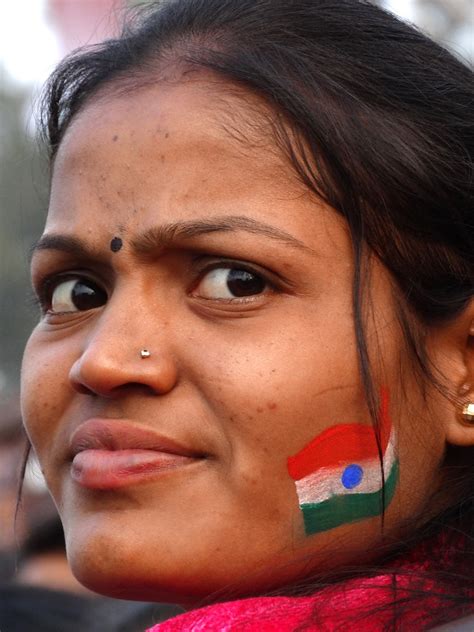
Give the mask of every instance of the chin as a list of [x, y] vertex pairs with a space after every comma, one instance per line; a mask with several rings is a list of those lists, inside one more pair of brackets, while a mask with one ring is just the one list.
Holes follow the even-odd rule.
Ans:
[[[140, 530], [128, 530], [124, 528], [118, 531], [97, 529], [97, 521], [94, 528], [78, 524], [71, 529], [66, 529], [67, 553], [72, 572], [78, 581], [91, 591], [107, 596], [122, 599], [171, 603], [190, 608], [212, 597], [214, 601], [218, 599], [249, 597], [268, 588], [275, 588], [274, 577], [267, 564], [264, 573], [253, 573], [255, 566], [251, 565], [252, 571], [239, 569], [242, 582], [236, 577], [235, 568], [226, 560], [226, 556], [213, 553], [213, 547], [206, 547], [205, 541], [201, 550], [187, 550], [176, 541], [172, 545], [168, 542], [154, 542], [136, 535]], [[191, 541], [196, 542], [196, 536]]]
[[167, 602], [190, 606], [212, 596], [222, 599], [227, 594], [235, 598], [278, 587], [293, 575], [293, 553], [282, 554], [273, 543], [265, 549], [262, 545], [263, 534], [254, 533], [255, 537], [236, 537], [239, 532], [231, 536], [221, 521], [209, 520], [207, 512], [194, 516], [186, 515], [184, 519], [182, 510], [166, 514], [163, 510], [157, 511], [156, 506], [124, 507], [115, 495], [113, 501], [101, 495], [101, 502], [94, 505], [67, 501], [61, 508], [63, 517], [68, 557], [71, 569], [78, 581], [92, 591], [112, 597], [135, 600]]
[[176, 576], [172, 577], [163, 572], [158, 563], [149, 569], [143, 562], [143, 557], [149, 557], [145, 551], [136, 552], [131, 560], [131, 551], [125, 553], [108, 542], [101, 546], [98, 542], [89, 542], [84, 545], [77, 543], [68, 546], [68, 558], [73, 575], [83, 586], [96, 593], [113, 598], [142, 601], [156, 601], [183, 604], [202, 598], [202, 594], [192, 594], [192, 586], [189, 594]]
[[162, 542], [151, 542], [145, 538], [140, 539], [136, 534], [141, 532], [138, 528], [132, 531], [125, 528], [120, 530], [99, 528], [98, 524], [87, 526], [78, 522], [73, 528], [65, 529], [68, 560], [73, 574], [80, 583], [93, 592], [115, 598], [142, 601], [167, 602], [189, 607], [202, 600], [222, 588], [222, 578], [209, 577], [209, 571], [214, 567], [209, 560], [207, 564], [194, 555], [194, 564], [186, 552]]

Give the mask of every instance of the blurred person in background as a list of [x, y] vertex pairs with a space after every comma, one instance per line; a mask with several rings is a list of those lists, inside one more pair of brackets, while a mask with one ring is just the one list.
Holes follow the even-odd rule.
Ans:
[[24, 524], [20, 515], [15, 533], [13, 518], [17, 501], [19, 480], [22, 460], [25, 448], [25, 437], [22, 429], [18, 401], [12, 397], [8, 402], [4, 402], [0, 410], [0, 581], [9, 578], [14, 571], [15, 565], [14, 555], [15, 545], [18, 537], [22, 537], [24, 533]]

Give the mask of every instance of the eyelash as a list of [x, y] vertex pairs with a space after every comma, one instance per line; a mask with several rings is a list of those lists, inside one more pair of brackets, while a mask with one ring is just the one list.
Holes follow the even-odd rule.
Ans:
[[257, 266], [242, 261], [231, 259], [223, 259], [208, 261], [209, 256], [203, 256], [195, 259], [198, 269], [195, 280], [191, 285], [193, 289], [198, 286], [208, 273], [218, 269], [239, 270], [245, 271], [262, 279], [268, 287], [275, 291], [277, 290], [277, 282], [272, 279], [272, 275], [268, 272], [261, 269]]
[[[274, 275], [246, 262], [232, 259], [214, 259], [210, 261], [210, 255], [200, 255], [192, 259], [192, 263], [197, 269], [194, 273], [194, 279], [190, 285], [189, 295], [193, 292], [211, 271], [223, 268], [231, 270], [235, 269], [245, 271], [262, 279], [269, 291], [278, 291], [278, 283], [272, 278]], [[51, 304], [53, 292], [60, 284], [73, 279], [88, 281], [100, 286], [105, 291], [104, 283], [99, 281], [91, 275], [84, 271], [79, 270], [52, 274], [41, 279], [31, 297], [32, 301], [40, 310], [43, 315], [47, 314], [51, 308]], [[247, 303], [256, 299], [252, 296], [228, 299], [202, 299], [212, 301], [227, 302], [232, 304]]]

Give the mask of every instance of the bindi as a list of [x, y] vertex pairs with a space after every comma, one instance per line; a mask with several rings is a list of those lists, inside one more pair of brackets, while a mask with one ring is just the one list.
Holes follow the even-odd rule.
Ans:
[[123, 243], [122, 239], [118, 237], [115, 237], [111, 240], [110, 245], [110, 250], [115, 253], [121, 250]]

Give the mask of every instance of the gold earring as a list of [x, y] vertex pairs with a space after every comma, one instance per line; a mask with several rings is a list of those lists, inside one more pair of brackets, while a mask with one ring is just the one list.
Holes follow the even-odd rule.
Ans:
[[474, 426], [474, 402], [468, 402], [463, 406], [461, 416], [462, 421], [464, 425], [470, 426]]

